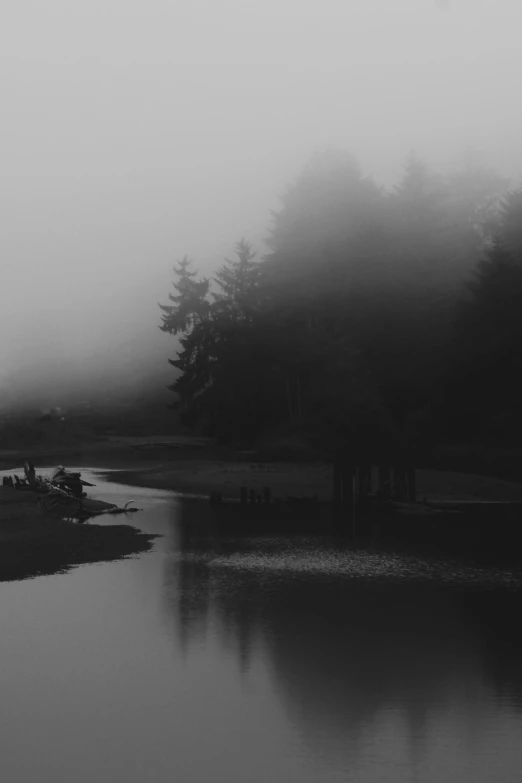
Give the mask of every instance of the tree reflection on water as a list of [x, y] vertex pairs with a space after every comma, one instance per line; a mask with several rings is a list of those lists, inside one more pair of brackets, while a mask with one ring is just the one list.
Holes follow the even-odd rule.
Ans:
[[[205, 637], [211, 622], [224, 646], [235, 650], [241, 672], [247, 672], [253, 660], [262, 660], [291, 721], [310, 745], [318, 745], [319, 752], [342, 752], [346, 745], [359, 749], [363, 739], [379, 721], [400, 714], [409, 747], [410, 763], [424, 755], [429, 725], [451, 715], [471, 736], [480, 737], [484, 721], [507, 700], [511, 708], [522, 708], [522, 677], [519, 664], [522, 647], [517, 618], [520, 606], [520, 593], [477, 583], [440, 586], [422, 578], [423, 561], [397, 575], [396, 561], [389, 555], [380, 555], [378, 572], [372, 577], [371, 555], [352, 555], [335, 542], [274, 540], [219, 540], [213, 537], [200, 512], [197, 525], [193, 525], [194, 509], [184, 511], [172, 559], [167, 563], [166, 597], [178, 640], [186, 651], [196, 639]], [[344, 558], [351, 558], [351, 577], [335, 575], [335, 567]], [[387, 557], [390, 573], [386, 578]]]

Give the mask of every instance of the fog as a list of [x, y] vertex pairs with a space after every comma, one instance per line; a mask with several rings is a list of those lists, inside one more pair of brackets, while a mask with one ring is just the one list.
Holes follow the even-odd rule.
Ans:
[[405, 156], [414, 149], [436, 167], [450, 166], [467, 150], [474, 149], [483, 161], [517, 182], [522, 168], [522, 120], [518, 103], [518, 75], [522, 70], [520, 39], [521, 8], [518, 0], [269, 0], [254, 5], [234, 0], [91, 0], [72, 4], [66, 0], [6, 0], [0, 24], [2, 119], [0, 126], [1, 183], [0, 380], [6, 395], [51, 395], [58, 405], [66, 385], [75, 382], [83, 399], [101, 388], [162, 386], [173, 379], [167, 360], [175, 351], [175, 339], [159, 331], [158, 301], [166, 301], [175, 261], [187, 253], [207, 275], [218, 266], [243, 235], [262, 252], [271, 209], [277, 208], [279, 195], [315, 149], [331, 144], [355, 153], [364, 170], [389, 187], [398, 179]]

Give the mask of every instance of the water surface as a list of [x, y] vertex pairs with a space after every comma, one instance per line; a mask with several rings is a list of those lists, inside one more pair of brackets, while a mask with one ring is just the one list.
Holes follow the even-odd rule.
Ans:
[[128, 520], [147, 532], [163, 534], [152, 552], [122, 562], [81, 566], [68, 573], [0, 585], [0, 777], [7, 782], [72, 783], [197, 783], [345, 783], [442, 783], [519, 782], [522, 765], [522, 689], [519, 575], [375, 552], [351, 552], [335, 541], [313, 539], [240, 541], [215, 539], [208, 523], [208, 507], [183, 501], [172, 493], [120, 486], [82, 469], [84, 477], [97, 485], [92, 495], [121, 504], [132, 497], [143, 511]]

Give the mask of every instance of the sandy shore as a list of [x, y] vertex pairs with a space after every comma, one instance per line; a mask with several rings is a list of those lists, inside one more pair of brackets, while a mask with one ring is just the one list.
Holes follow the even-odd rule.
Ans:
[[[324, 462], [279, 462], [257, 461], [254, 453], [228, 451], [217, 446], [210, 439], [181, 436], [119, 437], [74, 444], [43, 443], [32, 449], [0, 451], [0, 469], [19, 468], [23, 476], [23, 460], [29, 457], [39, 468], [58, 464], [111, 469], [111, 479], [122, 483], [208, 496], [213, 492], [221, 492], [224, 497], [238, 497], [241, 486], [251, 487], [257, 492], [262, 492], [265, 486], [269, 486], [273, 497], [316, 495], [322, 500], [331, 500], [334, 471], [332, 465]], [[522, 484], [471, 473], [437, 470], [417, 470], [418, 499], [439, 500], [522, 500]]]
[[145, 535], [130, 525], [98, 525], [90, 523], [82, 525], [70, 522], [44, 514], [38, 505], [36, 493], [19, 491], [10, 488], [0, 487], [0, 582], [65, 571], [78, 564], [115, 560], [150, 550], [155, 536]]
[[273, 498], [291, 495], [299, 496], [317, 494], [321, 499], [328, 500], [331, 494], [331, 467], [323, 464], [294, 464], [284, 463], [254, 464], [200, 460], [187, 462], [181, 461], [142, 466], [112, 473], [111, 478], [123, 483], [171, 490], [182, 493], [207, 495], [218, 490], [225, 497], [239, 497], [240, 487], [254, 488], [257, 492], [262, 493], [264, 487], [269, 486]]
[[[180, 460], [139, 466], [111, 473], [111, 479], [126, 484], [173, 490], [182, 493], [209, 495], [214, 492], [221, 492], [224, 498], [239, 498], [240, 487], [245, 486], [261, 493], [265, 486], [269, 486], [273, 498], [284, 498], [288, 496], [316, 496], [325, 502], [332, 498], [333, 466], [323, 463], [254, 463], [196, 460]], [[522, 501], [522, 484], [472, 474], [430, 470], [417, 470], [417, 494], [419, 499], [438, 500], [489, 500]]]

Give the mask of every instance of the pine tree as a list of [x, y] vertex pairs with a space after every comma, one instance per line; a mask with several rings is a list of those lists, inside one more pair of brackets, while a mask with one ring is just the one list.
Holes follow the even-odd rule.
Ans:
[[258, 288], [260, 267], [250, 243], [243, 239], [236, 244], [237, 260], [226, 259], [214, 278], [220, 290], [213, 295], [212, 316], [216, 335], [214, 372], [212, 392], [218, 421], [216, 434], [242, 437], [253, 436], [273, 407], [267, 400], [272, 395], [267, 387], [268, 374], [266, 364], [267, 346], [264, 340]]
[[509, 181], [490, 168], [484, 165], [473, 155], [468, 155], [456, 168], [447, 175], [449, 190], [450, 207], [452, 214], [458, 218], [458, 222], [471, 228], [473, 236], [476, 240], [472, 247], [473, 261], [482, 254], [484, 247], [491, 243], [499, 229], [500, 224], [499, 220], [500, 216], [499, 209], [501, 201], [509, 186]]
[[173, 269], [178, 279], [173, 285], [178, 294], [169, 294], [169, 299], [174, 305], [158, 305], [163, 312], [161, 330], [175, 335], [181, 332], [185, 332], [193, 326], [208, 319], [210, 310], [210, 305], [207, 299], [209, 291], [209, 279], [196, 280], [197, 272], [190, 268], [192, 263], [186, 255]]
[[460, 293], [491, 235], [494, 211], [504, 180], [475, 162], [468, 162], [455, 171], [442, 175], [433, 173], [424, 161], [412, 153], [405, 162], [403, 178], [390, 197], [389, 239], [385, 270], [381, 278], [387, 282], [383, 289], [381, 315], [367, 322], [370, 328], [368, 352], [373, 357], [372, 366], [380, 386], [402, 420], [413, 415], [413, 409], [429, 406], [442, 393], [448, 352], [451, 348], [452, 322]]
[[521, 264], [522, 262], [522, 188], [507, 194], [501, 203], [500, 214], [500, 234], [506, 247]]
[[461, 332], [469, 336], [470, 347], [474, 343], [474, 351], [483, 352], [500, 351], [517, 351], [517, 345], [522, 333], [522, 243], [522, 191], [516, 191], [507, 195], [501, 206], [498, 233], [483, 257], [477, 264], [467, 286], [467, 294], [461, 301], [457, 323]]
[[364, 177], [354, 157], [339, 150], [326, 150], [315, 154], [308, 163], [301, 174], [284, 194], [282, 210], [272, 213], [273, 219], [267, 243], [271, 251], [264, 259], [262, 282], [266, 297], [275, 303], [283, 301], [286, 306], [306, 307], [317, 296], [317, 287], [322, 285], [326, 276], [335, 277], [334, 286], [351, 285], [354, 278], [377, 253], [375, 240], [380, 238], [380, 224], [384, 202], [383, 192], [370, 178]]
[[[456, 427], [464, 428], [468, 434], [477, 433], [478, 423], [494, 422], [488, 426], [493, 438], [519, 438], [522, 433], [522, 420], [519, 401], [522, 394], [522, 255], [517, 256], [507, 248], [504, 238], [499, 235], [487, 251], [484, 259], [479, 262], [467, 288], [466, 296], [462, 298], [456, 318], [448, 379], [447, 404], [454, 412], [453, 421]], [[505, 422], [495, 430], [494, 419]]]
[[209, 290], [209, 283], [208, 279], [196, 280], [197, 272], [191, 269], [191, 262], [186, 256], [173, 268], [178, 280], [172, 284], [177, 294], [168, 294], [172, 305], [158, 305], [163, 312], [161, 330], [176, 336], [181, 335], [179, 339], [181, 348], [176, 359], [169, 359], [170, 364], [181, 372], [169, 388], [180, 397], [173, 405], [174, 408], [179, 409], [183, 417], [189, 416], [195, 399], [203, 391], [210, 381], [210, 363], [212, 359], [212, 327], [210, 315], [210, 304], [207, 298]]
[[234, 314], [237, 319], [252, 319], [255, 308], [257, 291], [260, 275], [260, 265], [256, 260], [256, 254], [253, 250], [251, 244], [242, 238], [236, 245], [237, 260], [225, 259], [225, 263], [216, 274], [215, 279], [222, 292], [214, 294], [214, 300], [218, 310], [227, 311], [230, 315]]
[[334, 322], [350, 306], [349, 301], [366, 276], [369, 266], [380, 253], [380, 224], [384, 199], [383, 193], [370, 179], [363, 176], [355, 159], [342, 151], [330, 149], [316, 153], [284, 195], [282, 209], [273, 215], [273, 222], [267, 243], [271, 251], [263, 260], [260, 285], [265, 310], [284, 336], [284, 343], [277, 348], [279, 371], [288, 401], [289, 418], [295, 422], [307, 416], [309, 389], [324, 369], [326, 355], [331, 345], [334, 353], [338, 332]]
[[265, 414], [270, 415], [269, 394], [264, 363], [266, 349], [256, 321], [257, 307], [256, 301], [259, 266], [250, 244], [244, 238], [236, 246], [237, 260], [226, 260], [224, 265], [217, 273], [215, 279], [221, 291], [209, 295], [210, 282], [206, 279], [199, 281], [186, 256], [175, 268], [177, 279], [174, 285], [176, 293], [170, 295], [171, 305], [159, 305], [163, 312], [161, 329], [179, 337], [180, 347], [177, 358], [169, 361], [180, 373], [171, 389], [179, 395], [179, 402], [174, 406], [181, 410], [184, 422], [188, 424], [207, 422], [209, 433], [223, 437], [241, 437], [246, 432], [253, 434]]

